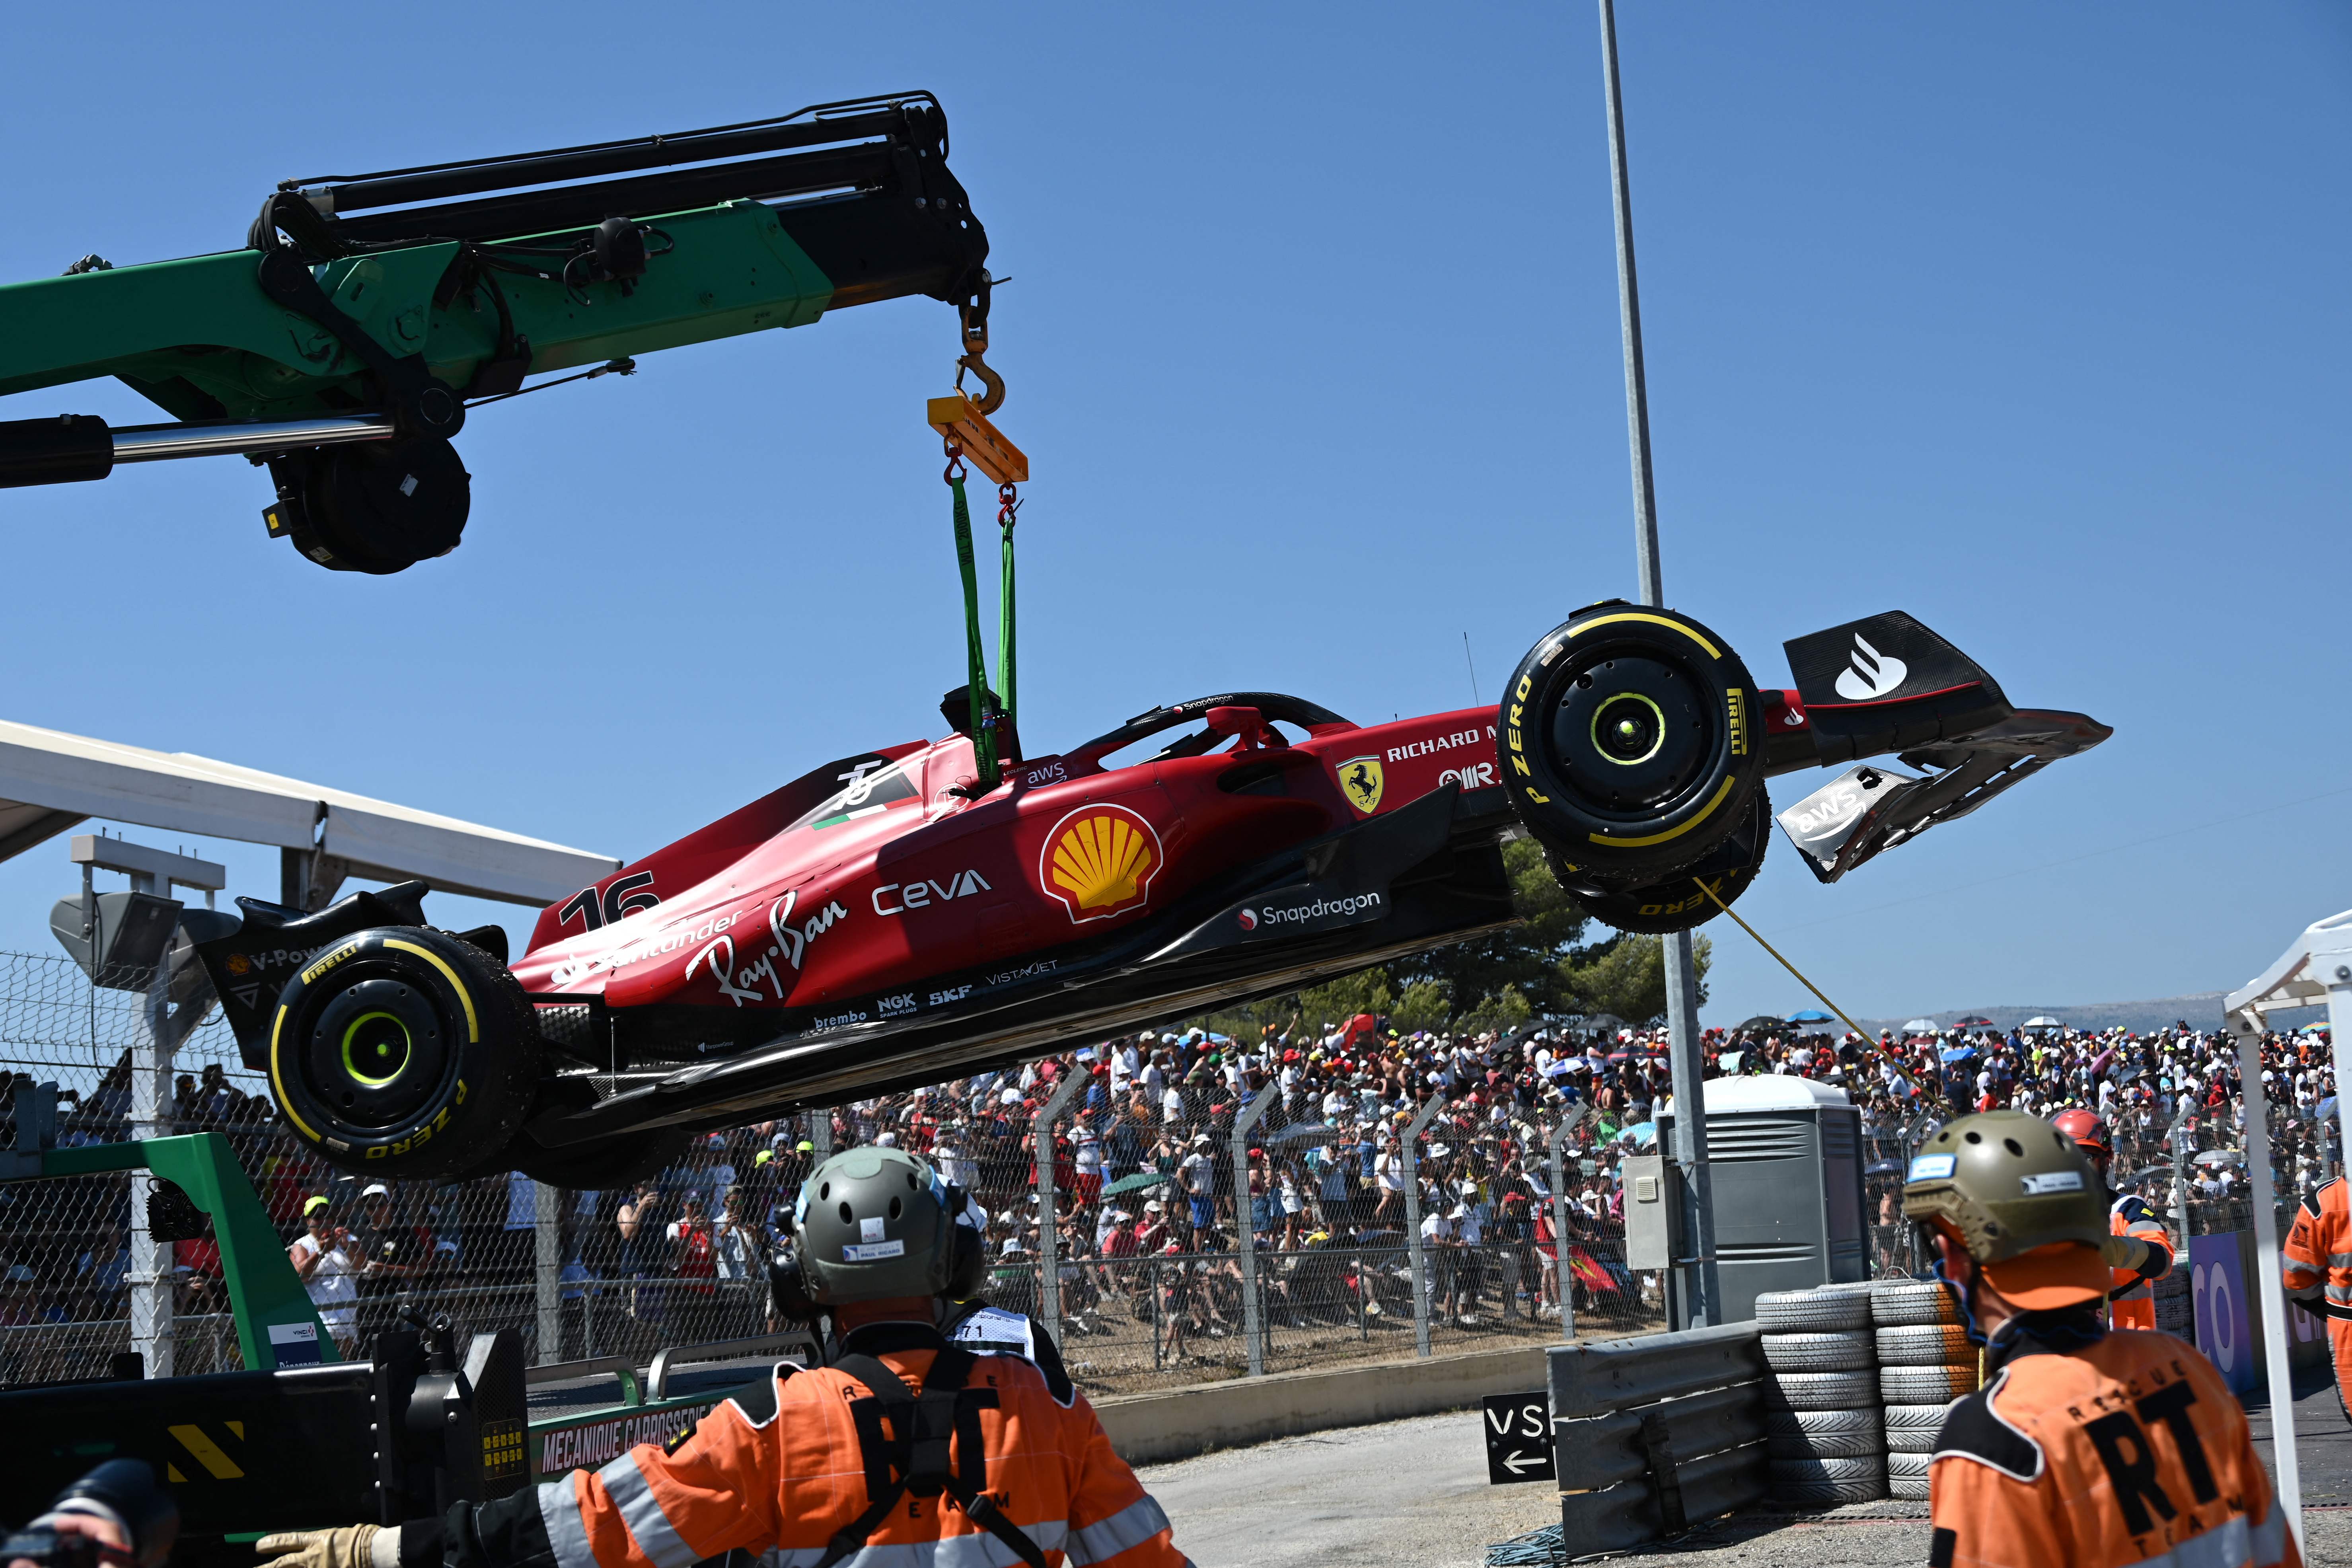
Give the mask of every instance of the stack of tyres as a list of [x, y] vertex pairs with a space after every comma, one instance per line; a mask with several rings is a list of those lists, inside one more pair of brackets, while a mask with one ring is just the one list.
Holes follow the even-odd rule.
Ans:
[[1888, 1482], [1893, 1498], [1923, 1500], [1928, 1498], [1928, 1474], [1937, 1437], [1952, 1404], [1979, 1386], [1979, 1349], [1969, 1340], [1958, 1291], [1944, 1283], [1906, 1281], [1880, 1282], [1869, 1296], [1883, 1399]]
[[1779, 1501], [1814, 1505], [1870, 1501], [1886, 1497], [1885, 1447], [1882, 1426], [1869, 1288], [1865, 1283], [1760, 1294], [1756, 1302], [1767, 1367], [1766, 1440], [1772, 1496]]

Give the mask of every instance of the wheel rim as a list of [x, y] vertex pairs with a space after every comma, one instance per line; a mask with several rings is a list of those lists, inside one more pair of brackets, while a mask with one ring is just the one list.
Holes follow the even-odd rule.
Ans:
[[1566, 780], [1595, 811], [1633, 817], [1653, 814], [1706, 778], [1717, 749], [1719, 729], [1701, 683], [1677, 664], [1644, 651], [1600, 652], [1563, 684], [1548, 728], [1552, 757]]
[[362, 1086], [379, 1090], [394, 1083], [413, 1058], [413, 1039], [405, 1024], [390, 1013], [375, 1009], [362, 1014], [344, 1027], [341, 1043], [341, 1064], [347, 1076]]
[[431, 992], [404, 975], [378, 973], [355, 978], [320, 1005], [310, 1020], [299, 1067], [303, 1088], [319, 1110], [343, 1132], [362, 1137], [404, 1129], [431, 1106], [443, 1090], [453, 1037]]

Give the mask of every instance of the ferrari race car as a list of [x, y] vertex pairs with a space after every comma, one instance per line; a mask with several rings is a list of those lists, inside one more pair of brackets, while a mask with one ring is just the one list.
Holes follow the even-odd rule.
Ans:
[[[248, 1066], [267, 1072], [286, 1122], [331, 1163], [376, 1175], [447, 1178], [517, 1169], [556, 1185], [612, 1185], [664, 1166], [692, 1133], [1032, 1058], [1075, 1037], [1112, 1034], [1298, 986], [1505, 926], [1514, 919], [1500, 844], [1528, 834], [1591, 913], [1618, 929], [1661, 932], [1695, 927], [1745, 891], [1765, 857], [1771, 818], [1766, 775], [1853, 763], [1779, 819], [1815, 874], [1827, 880], [2112, 732], [2082, 714], [2014, 710], [1988, 674], [1909, 616], [1891, 612], [1789, 642], [1795, 689], [1760, 689], [1726, 641], [1687, 616], [1612, 601], [1578, 612], [1522, 659], [1500, 704], [1363, 726], [1295, 696], [1237, 691], [1152, 709], [1069, 751], [1024, 758], [1009, 732], [1003, 781], [982, 790], [962, 691], [942, 705], [954, 733], [832, 762], [541, 912], [526, 952], [509, 964], [499, 927], [451, 934], [425, 924], [421, 881], [356, 893], [314, 914], [247, 899], [237, 931], [198, 948]], [[1864, 760], [1895, 752], [1911, 773]]]

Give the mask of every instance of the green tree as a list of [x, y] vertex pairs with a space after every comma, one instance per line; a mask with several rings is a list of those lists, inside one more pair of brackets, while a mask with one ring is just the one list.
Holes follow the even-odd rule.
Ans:
[[1559, 964], [1577, 952], [1590, 921], [1551, 872], [1538, 844], [1524, 838], [1504, 845], [1502, 853], [1512, 892], [1513, 909], [1522, 922], [1506, 931], [1399, 960], [1392, 967], [1398, 979], [1408, 990], [1419, 984], [1438, 984], [1457, 1007], [1468, 1007], [1507, 992], [1517, 995], [1526, 1016], [1570, 1011], [1573, 1003], [1563, 984]]
[[[1640, 1027], [1661, 1020], [1667, 1009], [1662, 937], [1622, 933], [1613, 939], [1563, 959], [1558, 967], [1562, 985], [1586, 1013], [1609, 1013]], [[1693, 952], [1701, 1004], [1706, 1000], [1705, 978], [1711, 963], [1711, 941], [1702, 936], [1695, 941]]]

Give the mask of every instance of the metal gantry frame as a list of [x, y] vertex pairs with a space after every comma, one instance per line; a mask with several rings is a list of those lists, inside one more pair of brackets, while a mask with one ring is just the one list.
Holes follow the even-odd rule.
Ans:
[[2347, 1164], [2345, 1092], [2352, 1081], [2352, 1043], [2346, 1033], [2352, 1025], [2352, 910], [2310, 925], [2267, 970], [2224, 999], [2225, 1016], [2238, 1041], [2247, 1157], [2252, 1187], [2259, 1288], [2278, 1487], [2290, 1526], [2299, 1545], [2305, 1542], [2283, 1277], [2268, 1128], [2268, 1097], [2263, 1084], [2260, 1047], [2269, 1012], [2327, 1005], [2336, 1100], [2336, 1164]]

